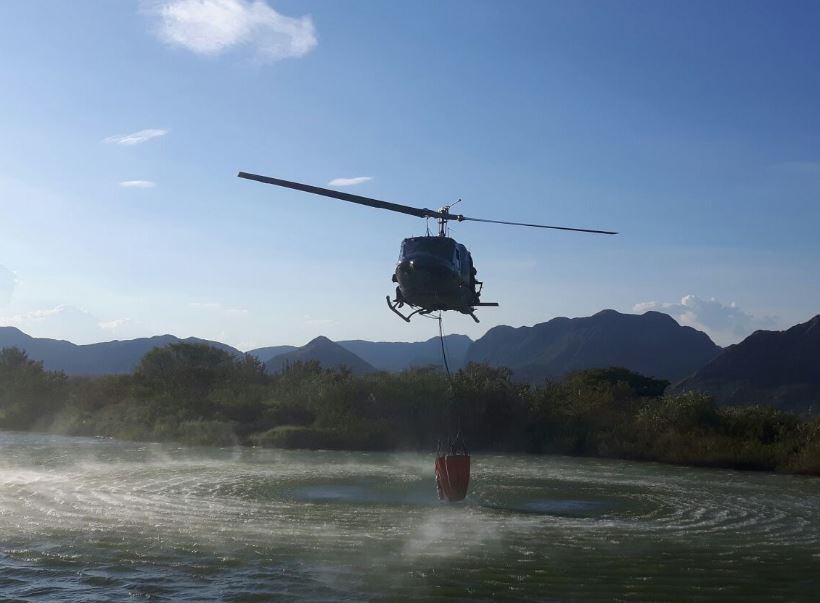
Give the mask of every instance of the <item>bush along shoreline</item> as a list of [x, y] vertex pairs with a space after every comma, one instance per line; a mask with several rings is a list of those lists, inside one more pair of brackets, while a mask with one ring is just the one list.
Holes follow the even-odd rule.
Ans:
[[820, 475], [820, 421], [760, 406], [718, 407], [710, 397], [694, 392], [664, 396], [667, 383], [618, 368], [584, 370], [536, 387], [512, 382], [510, 370], [472, 363], [454, 375], [451, 383], [438, 369], [422, 368], [357, 376], [345, 370], [325, 370], [315, 363], [297, 363], [276, 374], [266, 374], [263, 364], [251, 356], [237, 358], [224, 351], [204, 345], [181, 343], [149, 351], [132, 374], [67, 378], [63, 373], [48, 371], [17, 348], [0, 349], [0, 429], [27, 430], [82, 436], [109, 436], [128, 440], [173, 441], [188, 445], [240, 445], [333, 450], [433, 450], [437, 442], [460, 427], [473, 451], [557, 454], [652, 461], [695, 466], [761, 470]]

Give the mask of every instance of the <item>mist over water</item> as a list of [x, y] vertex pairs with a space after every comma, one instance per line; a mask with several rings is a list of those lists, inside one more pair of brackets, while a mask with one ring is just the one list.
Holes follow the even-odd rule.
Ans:
[[474, 455], [472, 488], [466, 504], [442, 505], [435, 497], [432, 455], [280, 451], [256, 449], [179, 448], [171, 446], [0, 432], [0, 597], [37, 601], [102, 601], [127, 599], [261, 601], [322, 600], [471, 599], [576, 601], [624, 599], [647, 600], [814, 600], [820, 592], [820, 479], [557, 457]]

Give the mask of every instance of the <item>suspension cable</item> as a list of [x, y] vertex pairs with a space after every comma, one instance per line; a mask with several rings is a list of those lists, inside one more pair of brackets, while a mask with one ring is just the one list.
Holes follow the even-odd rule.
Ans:
[[452, 385], [452, 377], [448, 363], [444, 340], [442, 320], [442, 314], [440, 311], [437, 318], [439, 329], [439, 335], [441, 348], [444, 365], [448, 378]]
[[443, 314], [440, 310], [437, 316], [432, 316], [428, 314], [420, 315], [426, 318], [438, 321], [440, 344], [444, 368], [451, 386], [453, 385], [453, 381], [447, 357], [443, 331]]

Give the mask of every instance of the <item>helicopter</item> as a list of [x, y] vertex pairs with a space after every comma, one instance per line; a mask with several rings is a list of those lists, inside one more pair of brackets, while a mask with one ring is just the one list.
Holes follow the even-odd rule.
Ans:
[[[467, 217], [460, 214], [451, 213], [450, 209], [461, 200], [434, 210], [409, 206], [281, 179], [243, 172], [239, 172], [238, 177], [255, 181], [427, 219], [436, 219], [439, 234], [407, 238], [402, 241], [400, 255], [392, 280], [396, 285], [395, 298], [391, 301], [390, 296], [385, 296], [389, 309], [408, 323], [414, 314], [423, 315], [438, 311], [456, 311], [471, 316], [475, 322], [480, 322], [475, 313], [477, 307], [498, 306], [498, 302], [483, 302], [479, 300], [484, 283], [476, 279], [477, 273], [471, 254], [464, 245], [449, 237], [447, 225], [449, 221], [463, 222], [468, 221], [610, 235], [619, 234], [611, 231], [523, 223]], [[406, 305], [415, 309], [406, 315], [399, 311]]]

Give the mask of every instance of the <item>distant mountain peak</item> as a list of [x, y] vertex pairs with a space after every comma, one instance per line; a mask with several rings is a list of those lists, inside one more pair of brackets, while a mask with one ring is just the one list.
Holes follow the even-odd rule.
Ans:
[[794, 326], [787, 330], [787, 332], [792, 331], [820, 336], [820, 314], [813, 317], [806, 322]]
[[670, 315], [666, 313], [653, 310], [648, 310], [639, 316], [648, 316], [654, 319], [659, 320], [670, 323], [673, 323], [680, 326], [684, 326], [686, 325], [681, 325]]
[[44, 367], [49, 370], [60, 370], [70, 375], [90, 375], [127, 373], [133, 371], [143, 356], [153, 349], [179, 342], [201, 343], [225, 350], [234, 355], [242, 355], [239, 351], [232, 347], [218, 342], [195, 338], [181, 339], [169, 334], [129, 340], [116, 340], [91, 344], [78, 345], [67, 341], [32, 337], [13, 327], [0, 327], [0, 348], [14, 346], [24, 349], [30, 358], [43, 362]]
[[299, 362], [308, 362], [315, 361], [325, 368], [338, 368], [345, 367], [355, 374], [375, 372], [375, 368], [357, 355], [324, 336], [320, 336], [315, 338], [302, 347], [274, 356], [264, 364], [269, 371], [276, 372], [281, 371], [284, 367]]
[[622, 313], [608, 308], [588, 317], [569, 318], [561, 317], [529, 327], [494, 327], [471, 346], [466, 360], [512, 368], [517, 379], [538, 382], [546, 378], [556, 378], [574, 370], [620, 366], [639, 372], [647, 376], [675, 381], [692, 373], [717, 355], [720, 349], [705, 333], [680, 325], [672, 318], [662, 313], [650, 312], [640, 315]]
[[13, 333], [17, 335], [22, 335], [28, 337], [30, 337], [18, 328], [13, 326], [0, 326], [0, 332], [4, 331], [8, 333]]
[[806, 322], [795, 325], [784, 331], [757, 331], [742, 341], [729, 347], [690, 377], [673, 386], [674, 391], [696, 390], [710, 394], [721, 404], [770, 404], [786, 410], [805, 410], [820, 402], [820, 318], [818, 314]]
[[[337, 342], [339, 345], [352, 352], [379, 370], [397, 372], [415, 367], [437, 366], [443, 367], [440, 339], [436, 336], [423, 341], [409, 342], [394, 342], [353, 340]], [[449, 366], [451, 370], [458, 370], [464, 366], [468, 349], [473, 342], [468, 336], [459, 334], [451, 334], [444, 337], [445, 346]]]

